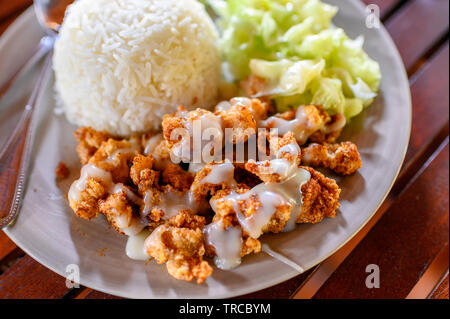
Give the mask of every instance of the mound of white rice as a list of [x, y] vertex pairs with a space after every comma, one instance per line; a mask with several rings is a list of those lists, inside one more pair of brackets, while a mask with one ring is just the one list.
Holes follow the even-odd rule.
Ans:
[[211, 108], [215, 104], [220, 78], [220, 61], [217, 46], [217, 33], [211, 20], [200, 3], [194, 0], [79, 0], [70, 7], [60, 32], [60, 37], [56, 43], [53, 62], [56, 78], [56, 89], [64, 111], [69, 121], [81, 126], [90, 126], [98, 130], [104, 130], [116, 135], [124, 136], [158, 129], [164, 114], [175, 112], [178, 106]]

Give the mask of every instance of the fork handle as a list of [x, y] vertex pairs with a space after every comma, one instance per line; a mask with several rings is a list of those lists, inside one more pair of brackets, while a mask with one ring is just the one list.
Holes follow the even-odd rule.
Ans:
[[4, 181], [1, 185], [5, 185], [6, 189], [0, 189], [0, 229], [5, 227], [15, 220], [18, 214], [23, 197], [25, 188], [26, 178], [27, 177], [31, 154], [33, 137], [35, 129], [35, 118], [37, 106], [36, 102], [38, 101], [43, 88], [47, 83], [51, 73], [51, 62], [52, 52], [47, 56], [42, 70], [36, 84], [18, 123], [13, 132], [0, 152], [0, 181]]

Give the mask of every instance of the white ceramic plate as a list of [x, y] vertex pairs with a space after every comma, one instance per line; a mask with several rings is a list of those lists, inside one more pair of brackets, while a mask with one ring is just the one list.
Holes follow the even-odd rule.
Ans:
[[[81, 284], [114, 295], [135, 298], [219, 298], [236, 296], [259, 290], [274, 285], [298, 275], [296, 271], [263, 253], [244, 258], [242, 265], [232, 271], [214, 270], [213, 275], [202, 285], [175, 280], [167, 274], [165, 267], [152, 261], [147, 264], [129, 259], [125, 254], [126, 238], [114, 232], [103, 218], [88, 222], [74, 216], [64, 197], [71, 181], [77, 177], [79, 164], [75, 151], [75, 143], [72, 133], [74, 129], [63, 117], [55, 115], [51, 110], [54, 106], [52, 82], [40, 101], [43, 105], [42, 120], [37, 133], [32, 166], [23, 206], [17, 222], [6, 230], [11, 239], [36, 260], [64, 277], [68, 265], [75, 264], [80, 268]], [[381, 64], [383, 78], [380, 95], [376, 102], [345, 131], [344, 138], [355, 142], [359, 147], [364, 166], [355, 176], [337, 179], [342, 190], [340, 213], [337, 218], [328, 220], [316, 225], [301, 225], [293, 232], [263, 237], [266, 243], [307, 270], [327, 258], [355, 235], [372, 216], [384, 199], [397, 175], [402, 163], [409, 138], [411, 121], [411, 105], [408, 81], [401, 59], [390, 37], [384, 29], [368, 29], [365, 25], [365, 13], [363, 5], [357, 0], [335, 1], [340, 8], [335, 24], [344, 28], [352, 38], [362, 33], [366, 39], [365, 47], [369, 54]], [[7, 31], [0, 42], [0, 83], [5, 80], [36, 44], [42, 34], [35, 20], [33, 12], [29, 10]], [[0, 105], [0, 144], [16, 120], [33, 78], [29, 77], [19, 83]], [[72, 177], [60, 184], [55, 181], [55, 169], [60, 160], [72, 167]]]

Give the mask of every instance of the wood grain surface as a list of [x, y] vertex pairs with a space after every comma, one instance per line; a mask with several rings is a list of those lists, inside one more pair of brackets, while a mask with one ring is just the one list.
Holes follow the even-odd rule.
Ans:
[[[385, 202], [361, 235], [355, 237], [355, 241], [330, 258], [331, 262], [324, 262], [328, 268], [326, 277], [316, 278], [324, 275], [319, 266], [282, 284], [241, 297], [246, 299], [259, 298], [287, 298], [302, 294], [302, 289], [313, 288], [312, 298], [405, 298], [418, 283], [442, 249], [448, 249], [449, 227], [448, 211], [449, 173], [449, 147], [448, 143], [449, 127], [449, 46], [448, 42], [449, 0], [363, 0], [367, 4], [379, 5], [382, 20], [398, 47], [410, 77], [413, 106], [413, 122], [411, 139], [404, 166], [398, 180]], [[110, 299], [118, 298], [88, 288], [66, 289], [65, 279], [55, 274], [22, 252], [4, 233], [0, 231], [0, 298], [47, 298]], [[28, 0], [0, 0], [0, 34], [33, 2]], [[434, 299], [449, 299], [448, 262], [447, 272], [435, 278], [435, 286], [427, 298]], [[366, 273], [365, 269], [368, 264], [377, 264], [380, 268], [381, 280], [379, 289], [368, 289], [365, 284]]]

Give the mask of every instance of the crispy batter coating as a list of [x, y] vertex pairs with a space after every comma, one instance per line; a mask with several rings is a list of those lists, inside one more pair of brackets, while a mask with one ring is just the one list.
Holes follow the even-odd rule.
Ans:
[[[290, 171], [298, 167], [300, 163], [301, 153], [296, 140], [292, 132], [288, 132], [281, 138], [272, 133], [269, 136], [269, 147], [271, 150], [272, 154], [275, 154], [275, 159], [257, 162], [250, 159], [245, 165], [245, 169], [257, 176], [266, 183], [279, 183], [289, 176]], [[282, 165], [283, 173], [277, 171], [277, 167], [280, 167], [280, 163]]]
[[69, 198], [69, 204], [70, 206], [77, 216], [87, 220], [90, 220], [98, 216], [99, 212], [99, 201], [107, 196], [109, 189], [109, 185], [106, 185], [105, 182], [100, 179], [89, 177], [86, 182], [86, 186], [84, 190], [80, 192], [79, 200], [74, 201]]
[[163, 169], [162, 174], [162, 184], [167, 185], [171, 185], [176, 189], [182, 191], [188, 191], [191, 186], [194, 180], [195, 175], [182, 169], [178, 164], [167, 164], [165, 168]]
[[93, 164], [102, 169], [111, 173], [115, 183], [127, 183], [129, 179], [129, 170], [130, 172], [129, 164], [131, 164], [135, 156], [137, 156], [139, 152], [139, 148], [136, 144], [125, 140], [121, 141], [110, 139], [107, 141], [102, 143], [100, 147], [94, 155], [90, 159], [88, 163]]
[[351, 142], [345, 142], [338, 144], [331, 144], [325, 143], [322, 145], [314, 143], [302, 149], [302, 162], [303, 164], [315, 167], [322, 167], [330, 169], [341, 175], [350, 175], [356, 172], [362, 165], [361, 158], [356, 145]]
[[301, 145], [305, 144], [311, 136], [318, 132], [329, 132], [327, 126], [332, 120], [330, 116], [320, 106], [312, 105], [307, 105], [305, 106], [301, 106], [294, 110], [292, 109], [282, 114], [278, 114], [260, 122], [260, 126], [269, 129], [275, 128], [279, 130], [280, 134], [284, 134], [288, 130], [292, 132], [296, 138], [297, 142]]
[[[215, 210], [216, 214], [213, 221], [224, 220], [223, 226], [226, 227], [231, 225], [235, 226], [237, 221], [236, 215], [237, 213], [235, 209], [236, 207], [233, 200], [226, 198], [232, 192], [229, 190], [218, 191], [218, 193], [210, 200], [215, 203]], [[277, 206], [275, 211], [268, 223], [262, 227], [262, 233], [272, 232], [273, 233], [279, 233], [284, 229], [291, 215], [291, 206], [286, 202], [278, 206]], [[261, 201], [258, 194], [252, 194], [247, 198], [237, 200], [237, 208], [242, 215], [246, 218], [258, 213], [262, 205]], [[242, 187], [232, 190], [238, 194], [246, 194], [250, 189], [240, 186]], [[243, 235], [247, 236], [249, 235], [247, 231], [243, 229]]]
[[111, 138], [109, 134], [105, 132], [99, 132], [89, 127], [81, 127], [74, 132], [74, 136], [79, 143], [76, 149], [82, 164], [86, 164], [99, 148], [100, 148], [101, 144]]
[[127, 195], [123, 192], [118, 193], [109, 195], [105, 200], [99, 200], [99, 206], [100, 210], [106, 217], [109, 222], [118, 233], [125, 234], [122, 230], [124, 228], [130, 227], [133, 216], [133, 209], [131, 205], [129, 205]]
[[[237, 227], [242, 228], [236, 216], [236, 212], [230, 207], [229, 202], [222, 202], [218, 201], [216, 210], [218, 210], [213, 219], [213, 222], [221, 225], [223, 229], [230, 227]], [[251, 237], [243, 230], [242, 237], [242, 245], [241, 249], [240, 256], [243, 257], [252, 253], [259, 253], [261, 250], [261, 244], [259, 240]], [[231, 190], [223, 190], [218, 192], [211, 200], [219, 200], [229, 195]], [[206, 243], [205, 244], [207, 257], [208, 256], [212, 257], [216, 255], [216, 252], [214, 247]], [[250, 188], [246, 188], [243, 184], [242, 186], [234, 190], [238, 193], [241, 194], [248, 192]]]
[[194, 230], [200, 229], [200, 230], [204, 228], [206, 222], [205, 217], [202, 216], [194, 215], [188, 210], [181, 210], [177, 215], [172, 217], [167, 221], [167, 225], [170, 226], [180, 228], [186, 228]]
[[338, 201], [341, 190], [335, 181], [329, 178], [309, 167], [301, 167], [311, 173], [311, 178], [302, 188], [303, 200], [303, 204], [301, 212], [297, 219], [296, 223], [317, 223], [321, 221], [325, 218], [334, 218], [336, 215], [336, 211], [339, 207], [339, 201]]
[[233, 106], [227, 110], [223, 110], [216, 112], [216, 115], [220, 117], [225, 128], [232, 128], [232, 133], [228, 142], [235, 144], [240, 143], [245, 143], [250, 137], [256, 133], [256, 122], [253, 116], [252, 112], [249, 107], [242, 105], [237, 104]]
[[162, 122], [163, 136], [169, 149], [170, 149], [176, 144], [183, 138], [181, 135], [177, 134], [177, 129], [182, 129], [188, 134], [192, 137], [193, 131], [193, 127], [194, 121], [202, 121], [202, 118], [206, 118], [210, 120], [216, 118], [212, 112], [202, 109], [197, 109], [189, 112], [184, 109], [181, 105], [176, 113], [165, 115]]
[[309, 141], [315, 143], [323, 143], [325, 142], [330, 143], [334, 143], [338, 139], [342, 132], [345, 126], [347, 121], [343, 114], [335, 114], [327, 123], [323, 129], [314, 133], [310, 136]]
[[[192, 182], [191, 190], [195, 198], [198, 202], [206, 200], [209, 195], [214, 195], [217, 191], [225, 189], [229, 189], [235, 185], [234, 174], [234, 165], [229, 162], [222, 162], [220, 163], [213, 163], [207, 164], [196, 174], [193, 184]], [[214, 184], [210, 179], [215, 169], [219, 169], [216, 175], [213, 179], [219, 178]]]
[[198, 283], [204, 282], [208, 276], [212, 275], [212, 269], [208, 262], [203, 260], [205, 253], [205, 248], [203, 242], [203, 236], [200, 228], [193, 229], [184, 227], [176, 227], [168, 225], [161, 225], [153, 231], [145, 243], [145, 247], [148, 255], [156, 259], [159, 264], [165, 263], [169, 274], [174, 277], [181, 280], [190, 281], [196, 278]]
[[60, 162], [57, 167], [55, 171], [56, 177], [61, 180], [67, 178], [70, 174], [70, 172], [67, 166], [64, 162]]
[[133, 160], [132, 165], [130, 169], [130, 177], [133, 182], [138, 188], [139, 194], [144, 195], [146, 191], [150, 190], [158, 186], [159, 177], [160, 173], [152, 169], [153, 167], [153, 160], [152, 155], [145, 156], [138, 154]]

